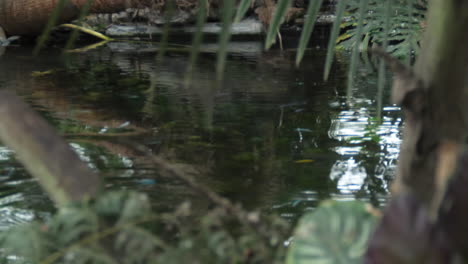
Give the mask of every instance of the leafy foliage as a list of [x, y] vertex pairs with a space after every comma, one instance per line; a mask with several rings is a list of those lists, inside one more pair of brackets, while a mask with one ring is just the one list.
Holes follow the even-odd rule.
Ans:
[[334, 54], [335, 52], [336, 40], [339, 34], [339, 26], [343, 16], [346, 4], [346, 1], [339, 1], [337, 7], [336, 13], [336, 17], [331, 30], [328, 46], [327, 50], [327, 54], [325, 64], [324, 75], [324, 79], [327, 80], [331, 69], [331, 67], [333, 60]]
[[[385, 6], [386, 1], [378, 0], [370, 0], [365, 7], [369, 12], [358, 12], [361, 10], [360, 5], [363, 1], [357, 0], [349, 0], [346, 7], [348, 19], [340, 25], [346, 31], [337, 39], [339, 48], [350, 49], [357, 45], [361, 45], [365, 50], [369, 44], [374, 44], [383, 45], [386, 40], [390, 41], [386, 51], [399, 58], [409, 57], [414, 53], [419, 52], [419, 42], [423, 28], [425, 16], [426, 6], [425, 2], [412, 0], [395, 0], [391, 6], [390, 15]], [[390, 18], [390, 28], [386, 31], [386, 20]], [[358, 25], [363, 22], [364, 24], [362, 31], [364, 38], [362, 36]]]
[[225, 66], [227, 54], [227, 46], [229, 42], [231, 35], [230, 29], [232, 24], [234, 14], [235, 14], [234, 10], [235, 6], [234, 4], [234, 0], [225, 0], [223, 5], [222, 12], [222, 29], [221, 33], [219, 37], [219, 47], [217, 55], [217, 64], [216, 69], [218, 80], [222, 78]]
[[140, 193], [117, 191], [119, 192], [107, 192], [93, 202], [84, 202], [62, 207], [47, 224], [34, 223], [14, 228], [2, 234], [1, 241], [3, 258], [16, 257], [15, 263], [247, 263], [280, 263], [284, 257], [282, 243], [286, 237], [288, 226], [283, 220], [277, 217], [261, 217], [256, 213], [252, 213], [251, 220], [268, 228], [270, 236], [267, 240], [240, 223], [228, 212], [222, 208], [215, 208], [203, 216], [197, 215], [188, 203], [183, 204], [173, 212], [156, 215], [152, 211], [146, 196]]
[[367, 211], [365, 204], [358, 202], [337, 202], [329, 201], [322, 204], [318, 209], [311, 213], [303, 216], [295, 230], [294, 239], [287, 255], [287, 264], [326, 263], [362, 263], [362, 257], [367, 248], [367, 242], [376, 221], [376, 217]]
[[313, 30], [317, 16], [323, 0], [317, 0], [309, 4], [305, 17], [307, 18], [305, 21], [304, 25], [299, 42], [298, 51], [296, 58], [296, 65], [300, 65], [299, 64], [303, 57], [306, 48]]
[[265, 42], [265, 47], [267, 48], [271, 47], [274, 42], [275, 42], [275, 38], [279, 32], [280, 25], [282, 24], [289, 8], [291, 4], [291, 0], [279, 0], [278, 4], [277, 5], [274, 9], [274, 13], [269, 28]]

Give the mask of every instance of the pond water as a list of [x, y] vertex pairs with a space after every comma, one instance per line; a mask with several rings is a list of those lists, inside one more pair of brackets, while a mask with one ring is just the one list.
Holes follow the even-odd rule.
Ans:
[[[144, 192], [149, 195], [156, 210], [169, 210], [188, 198], [202, 211], [211, 206], [208, 202], [178, 180], [163, 174], [131, 145], [145, 146], [158, 155], [193, 173], [196, 180], [249, 209], [258, 209], [279, 214], [293, 221], [305, 211], [315, 208], [320, 201], [329, 198], [340, 200], [362, 199], [378, 206], [385, 203], [388, 185], [394, 174], [400, 141], [401, 114], [398, 108], [388, 103], [388, 92], [384, 92], [382, 107], [378, 107], [377, 77], [363, 67], [358, 72], [348, 105], [346, 94], [346, 56], [338, 54], [330, 79], [323, 82], [324, 48], [317, 47], [307, 53], [300, 68], [294, 67], [294, 51], [262, 51], [262, 42], [233, 42], [229, 48], [230, 52], [222, 81], [217, 81], [215, 45], [204, 45], [189, 80], [186, 75], [190, 54], [173, 50], [167, 52], [162, 61], [156, 61], [155, 45], [142, 44], [111, 43], [90, 51], [61, 56], [61, 49], [46, 49], [38, 57], [31, 57], [31, 47], [9, 47], [0, 59], [0, 88], [14, 91], [20, 95], [55, 126], [85, 162], [101, 175], [109, 189], [130, 189]], [[36, 183], [15, 159], [14, 153], [0, 145], [0, 229], [39, 217], [47, 217], [54, 207]]]

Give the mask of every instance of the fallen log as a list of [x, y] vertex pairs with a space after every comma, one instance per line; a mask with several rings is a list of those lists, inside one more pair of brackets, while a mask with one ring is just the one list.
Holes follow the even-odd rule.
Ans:
[[[154, 25], [149, 25], [139, 23], [141, 24], [121, 25], [110, 25], [105, 32], [106, 36], [119, 38], [126, 37], [126, 38], [133, 37], [145, 37], [147, 38], [153, 35], [161, 35], [164, 31], [162, 27]], [[262, 23], [255, 19], [246, 19], [236, 23], [232, 23], [230, 31], [231, 35], [241, 35], [245, 36], [250, 35], [261, 35], [265, 31]], [[219, 23], [206, 23], [202, 29], [203, 35], [216, 35], [220, 34], [222, 27]], [[184, 35], [193, 34], [196, 30], [196, 26], [188, 26], [184, 27], [171, 28], [171, 34], [176, 34]]]
[[[60, 2], [60, 0], [0, 0], [0, 25], [8, 35], [36, 35], [41, 33], [54, 10]], [[122, 11], [130, 7], [141, 7], [145, 6], [149, 7], [153, 4], [151, 0], [91, 0], [90, 13], [113, 13]], [[66, 0], [63, 8], [57, 21], [58, 24], [72, 21], [78, 17], [81, 9], [85, 6], [88, 0]]]

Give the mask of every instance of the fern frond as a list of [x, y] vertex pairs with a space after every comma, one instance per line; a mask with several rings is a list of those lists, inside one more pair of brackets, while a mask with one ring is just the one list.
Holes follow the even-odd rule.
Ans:
[[[349, 0], [346, 9], [349, 20], [340, 25], [345, 30], [340, 37], [339, 49], [351, 49], [357, 44], [364, 45], [364, 41], [383, 46], [385, 39], [388, 39], [388, 45], [386, 51], [397, 57], [403, 58], [414, 54], [419, 48], [419, 40], [424, 29], [422, 25], [425, 18], [426, 6], [413, 0], [395, 0], [391, 6], [391, 11], [387, 14], [386, 1], [380, 0], [370, 0], [368, 4], [368, 12], [362, 14], [358, 12], [359, 8], [360, 0]], [[357, 25], [359, 21], [364, 21], [363, 33], [371, 38], [363, 40], [358, 31]], [[387, 18], [390, 27], [386, 28]]]

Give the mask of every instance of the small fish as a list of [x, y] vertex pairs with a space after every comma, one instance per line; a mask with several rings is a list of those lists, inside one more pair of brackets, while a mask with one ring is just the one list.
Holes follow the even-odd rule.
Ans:
[[300, 164], [305, 163], [310, 163], [315, 162], [315, 160], [309, 159], [303, 159], [301, 160], [297, 160], [293, 162]]
[[33, 71], [31, 74], [32, 77], [42, 77], [48, 75], [54, 74], [55, 72], [55, 70], [48, 70], [46, 71]]
[[123, 128], [130, 125], [130, 123], [131, 122], [127, 121], [118, 126], [118, 128]]
[[98, 133], [101, 134], [106, 133], [108, 130], [109, 129], [108, 126], [103, 127]]
[[143, 185], [152, 185], [156, 184], [156, 180], [154, 179], [138, 179], [140, 180], [136, 180], [136, 183]]

